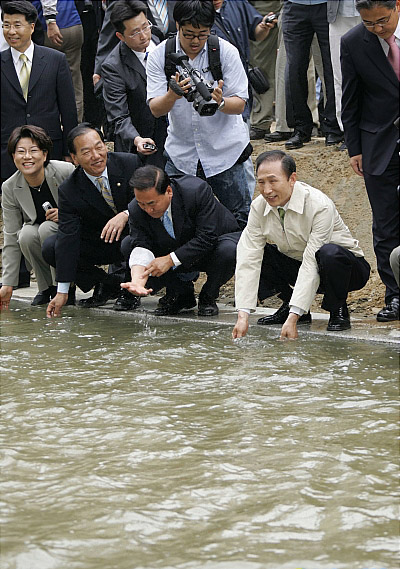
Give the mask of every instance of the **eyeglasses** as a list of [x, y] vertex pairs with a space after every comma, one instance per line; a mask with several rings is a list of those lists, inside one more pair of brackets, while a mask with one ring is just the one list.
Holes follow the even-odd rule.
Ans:
[[153, 25], [150, 21], [147, 21], [147, 25], [140, 30], [131, 34], [127, 36], [132, 39], [140, 35], [141, 34], [149, 32], [152, 29]]
[[366, 28], [373, 28], [376, 26], [384, 27], [389, 21], [391, 18], [392, 14], [390, 14], [390, 15], [375, 22], [371, 22], [365, 21], [363, 19], [363, 23]]
[[26, 149], [28, 150], [22, 149], [17, 149], [15, 152], [15, 153], [18, 157], [22, 157], [26, 155], [29, 155], [33, 157], [38, 156], [42, 151], [41, 149], [37, 148], [34, 148], [30, 149]]
[[196, 34], [195, 34], [191, 32], [185, 32], [181, 31], [182, 35], [185, 39], [192, 40], [195, 38], [199, 39], [200, 41], [207, 40], [210, 36], [211, 34], [204, 33]]
[[18, 24], [12, 24], [4, 23], [6, 24], [2, 24], [2, 28], [6, 31], [8, 31], [12, 29], [10, 28], [14, 28], [15, 31], [18, 31], [23, 28], [26, 27], [26, 24], [16, 23]]

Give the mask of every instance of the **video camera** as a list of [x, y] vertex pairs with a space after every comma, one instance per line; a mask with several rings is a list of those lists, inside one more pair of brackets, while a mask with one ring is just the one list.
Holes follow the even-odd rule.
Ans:
[[193, 102], [193, 106], [200, 116], [213, 116], [218, 109], [218, 103], [212, 99], [211, 93], [213, 92], [214, 88], [210, 82], [204, 79], [199, 71], [186, 62], [190, 59], [185, 55], [180, 55], [177, 53], [169, 53], [168, 57], [173, 64], [181, 67], [183, 70], [180, 74], [180, 80], [187, 78], [191, 78], [191, 85], [188, 91], [184, 91], [177, 85], [175, 81], [171, 80], [171, 88], [178, 94], [185, 97], [189, 102]]

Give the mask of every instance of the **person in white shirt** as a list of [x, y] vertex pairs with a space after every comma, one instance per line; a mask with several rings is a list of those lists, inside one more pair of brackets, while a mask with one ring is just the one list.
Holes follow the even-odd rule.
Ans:
[[233, 338], [243, 337], [247, 334], [249, 313], [255, 310], [257, 298], [264, 299], [271, 290], [278, 292], [283, 304], [275, 314], [261, 318], [257, 323], [261, 325], [282, 324], [281, 338], [298, 338], [297, 322], [311, 323], [310, 306], [317, 291], [325, 294], [321, 307], [331, 313], [327, 330], [338, 331], [350, 328], [350, 319], [346, 302], [348, 291], [361, 289], [369, 279], [370, 268], [361, 249], [340, 216], [333, 202], [321, 191], [297, 180], [295, 160], [280, 149], [259, 154], [256, 163], [256, 173], [260, 194], [252, 203], [248, 223], [238, 244], [235, 280], [235, 301], [238, 312], [238, 319], [233, 331]]

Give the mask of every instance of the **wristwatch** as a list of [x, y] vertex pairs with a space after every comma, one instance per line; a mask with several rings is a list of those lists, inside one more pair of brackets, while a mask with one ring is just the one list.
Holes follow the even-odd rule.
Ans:
[[218, 107], [218, 110], [221, 111], [222, 111], [225, 106], [225, 101], [223, 97], [221, 101], [221, 102]]
[[50, 17], [45, 19], [47, 25], [52, 23], [56, 23], [56, 18], [54, 17]]

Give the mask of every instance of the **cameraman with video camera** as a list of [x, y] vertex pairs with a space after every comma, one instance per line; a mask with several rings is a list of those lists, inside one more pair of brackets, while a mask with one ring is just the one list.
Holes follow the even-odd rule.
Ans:
[[[151, 112], [157, 118], [168, 113], [169, 123], [165, 149], [168, 159], [165, 170], [170, 175], [189, 174], [201, 177], [209, 183], [219, 201], [232, 212], [242, 229], [246, 224], [251, 200], [243, 163], [251, 153], [248, 129], [241, 116], [248, 97], [247, 78], [237, 49], [228, 42], [211, 35], [211, 28], [214, 22], [215, 10], [212, 1], [182, 0], [176, 2], [173, 12], [178, 31], [176, 38], [164, 41], [149, 55], [147, 66], [147, 95]], [[175, 42], [173, 53], [168, 50], [171, 41]]]

